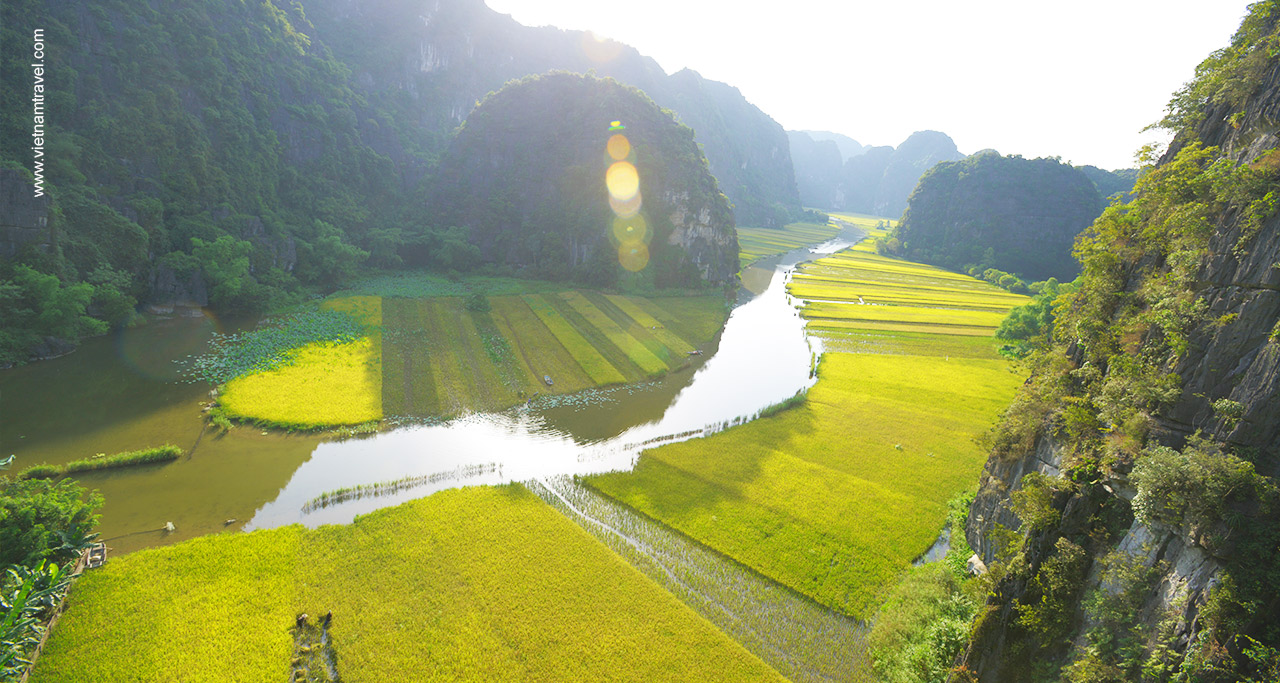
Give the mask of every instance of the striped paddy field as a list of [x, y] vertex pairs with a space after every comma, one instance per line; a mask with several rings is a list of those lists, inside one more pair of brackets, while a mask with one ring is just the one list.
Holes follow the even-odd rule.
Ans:
[[1014, 294], [967, 275], [874, 253], [873, 239], [884, 232], [872, 230], [870, 237], [852, 248], [798, 267], [788, 287], [788, 292], [803, 303], [802, 315], [808, 320], [807, 329], [834, 350], [864, 352], [930, 353], [930, 347], [943, 350], [942, 356], [996, 358], [994, 332], [1011, 309], [1029, 302], [1026, 296]]
[[488, 297], [489, 311], [468, 310], [463, 296], [411, 297], [346, 296], [324, 302], [325, 307], [346, 311], [370, 327], [368, 336], [348, 344], [316, 344], [294, 352], [291, 365], [235, 379], [224, 388], [222, 403], [237, 417], [285, 427], [315, 427], [363, 423], [387, 417], [446, 417], [470, 412], [503, 410], [535, 394], [564, 394], [598, 386], [648, 380], [688, 364], [688, 353], [713, 339], [728, 314], [721, 295], [644, 298], [588, 291], [559, 291]]
[[826, 351], [819, 366], [818, 381], [798, 406], [717, 434], [644, 451], [634, 470], [585, 477], [586, 485], [833, 609], [861, 619], [871, 618], [901, 574], [935, 541], [947, 518], [947, 502], [978, 479], [986, 456], [974, 438], [992, 426], [1023, 380], [995, 351], [994, 331], [1008, 310], [1028, 300], [972, 278], [929, 266], [876, 255], [870, 238], [852, 248], [798, 267], [788, 289], [800, 302], [809, 333], [823, 338]]
[[740, 253], [740, 267], [744, 268], [751, 263], [765, 257], [779, 254], [808, 245], [827, 241], [840, 233], [842, 228], [834, 223], [823, 225], [815, 223], [792, 223], [778, 229], [742, 227], [737, 227]]

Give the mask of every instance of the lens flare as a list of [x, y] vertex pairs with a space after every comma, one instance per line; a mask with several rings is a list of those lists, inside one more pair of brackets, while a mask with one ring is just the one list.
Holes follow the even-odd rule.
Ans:
[[618, 255], [620, 264], [627, 270], [633, 272], [638, 272], [646, 267], [649, 261], [649, 251], [647, 246], [642, 242], [630, 242], [622, 244], [619, 248]]
[[612, 196], [609, 197], [609, 202], [612, 209], [617, 216], [621, 218], [630, 218], [637, 215], [640, 211], [641, 205], [641, 194], [637, 193], [633, 198], [625, 201], [618, 200]]
[[631, 145], [628, 139], [623, 135], [619, 133], [609, 138], [606, 146], [607, 152], [614, 161], [622, 161], [627, 159], [631, 151]]
[[637, 169], [631, 163], [624, 161], [619, 161], [612, 164], [606, 172], [606, 186], [611, 197], [624, 202], [637, 196], [639, 192], [639, 179]]
[[646, 221], [642, 215], [637, 214], [628, 218], [619, 217], [614, 220], [612, 232], [615, 244], [620, 245], [639, 242], [647, 245], [650, 241], [651, 235]]

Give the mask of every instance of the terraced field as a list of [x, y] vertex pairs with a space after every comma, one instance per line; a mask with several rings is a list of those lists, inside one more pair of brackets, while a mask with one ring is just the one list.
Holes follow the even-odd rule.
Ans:
[[992, 340], [996, 328], [1011, 309], [1027, 302], [1028, 298], [965, 275], [874, 253], [873, 239], [884, 234], [873, 229], [865, 240], [851, 248], [799, 267], [788, 286], [788, 292], [801, 301], [809, 333], [822, 339], [828, 349], [867, 353], [872, 352], [929, 353], [931, 348], [939, 351], [937, 355], [994, 358], [996, 345]]
[[788, 291], [800, 300], [809, 332], [825, 340], [818, 381], [798, 407], [707, 437], [645, 451], [634, 470], [587, 477], [585, 484], [829, 607], [858, 618], [869, 618], [901, 572], [933, 543], [947, 518], [947, 501], [975, 482], [986, 456], [972, 439], [990, 427], [1022, 381], [995, 352], [994, 330], [1009, 309], [1027, 300], [969, 277], [927, 266], [875, 255], [870, 238], [855, 247], [805, 265], [794, 273]]
[[741, 227], [737, 227], [740, 253], [740, 266], [744, 268], [751, 263], [765, 257], [783, 253], [810, 244], [820, 243], [835, 237], [842, 229], [833, 222], [823, 226], [815, 223], [791, 223], [780, 229]]
[[349, 344], [317, 344], [297, 350], [288, 366], [235, 379], [226, 385], [221, 403], [235, 416], [291, 428], [364, 423], [388, 416], [426, 418], [505, 409], [535, 394], [568, 393], [591, 387], [639, 381], [665, 374], [688, 363], [688, 352], [711, 340], [723, 323], [727, 313], [720, 295], [648, 298], [581, 291], [561, 291], [488, 297], [489, 311], [468, 309], [464, 296], [444, 296], [420, 298], [353, 296], [326, 301], [324, 306], [347, 311], [371, 327], [368, 337]]
[[341, 680], [352, 682], [454, 680], [618, 681], [703, 680], [783, 681], [778, 674], [553, 508], [519, 485], [451, 490], [359, 518], [353, 524], [305, 530], [300, 525], [243, 534], [214, 535], [117, 558], [79, 579], [67, 609], [38, 663], [31, 681], [294, 681], [294, 627], [297, 614], [308, 613], [314, 625], [331, 610], [328, 637]]

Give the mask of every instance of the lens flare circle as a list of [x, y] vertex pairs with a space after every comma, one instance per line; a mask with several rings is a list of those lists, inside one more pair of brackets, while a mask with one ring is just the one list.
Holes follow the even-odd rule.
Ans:
[[641, 205], [641, 194], [637, 193], [634, 197], [626, 201], [622, 201], [610, 196], [609, 199], [610, 206], [617, 217], [626, 219], [633, 217], [640, 213]]
[[631, 272], [638, 272], [644, 269], [647, 265], [649, 261], [649, 251], [647, 246], [642, 242], [626, 242], [621, 245], [618, 250], [618, 256], [620, 265], [625, 269]]
[[627, 160], [631, 150], [631, 145], [628, 139], [623, 135], [619, 133], [610, 137], [606, 145], [607, 152], [614, 161], [622, 161]]
[[638, 214], [627, 218], [620, 217], [615, 219], [612, 226], [612, 234], [614, 238], [614, 243], [618, 245], [639, 242], [647, 245], [651, 239], [651, 233], [643, 215]]
[[612, 164], [606, 172], [606, 185], [611, 198], [626, 202], [638, 196], [639, 190], [639, 179], [638, 172], [634, 165], [626, 161], [619, 161]]

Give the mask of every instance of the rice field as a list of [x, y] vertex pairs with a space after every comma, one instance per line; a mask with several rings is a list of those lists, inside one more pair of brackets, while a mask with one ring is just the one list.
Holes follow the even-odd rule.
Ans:
[[841, 232], [841, 227], [833, 223], [822, 225], [815, 223], [791, 223], [779, 229], [743, 227], [737, 227], [740, 253], [740, 267], [745, 267], [761, 258], [779, 254], [808, 245], [824, 242], [834, 237]]
[[693, 538], [828, 607], [858, 618], [870, 618], [885, 590], [904, 569], [933, 543], [946, 520], [948, 499], [978, 478], [986, 455], [971, 439], [993, 423], [1022, 380], [1000, 360], [894, 355], [828, 354], [820, 365], [819, 380], [799, 407], [711, 436], [646, 451], [633, 471], [587, 477], [587, 485]]
[[[345, 343], [317, 342], [295, 349], [279, 367], [242, 376], [226, 383], [221, 396], [222, 409], [238, 419], [289, 428], [314, 428], [366, 423], [387, 417], [408, 418], [450, 417], [470, 412], [503, 410], [539, 394], [566, 394], [594, 387], [647, 380], [685, 365], [689, 351], [713, 339], [728, 314], [719, 296], [636, 297], [584, 291], [548, 291], [488, 297], [489, 310], [470, 310], [462, 296], [405, 297], [345, 296], [323, 302], [325, 308], [346, 313], [366, 327], [366, 335]], [[446, 287], [451, 283], [431, 281], [418, 285]]]
[[295, 651], [291, 631], [298, 614], [307, 613], [314, 622], [331, 610], [330, 643], [342, 681], [512, 680], [555, 681], [580, 680], [727, 680], [782, 681], [782, 677], [521, 485], [450, 490], [362, 517], [349, 525], [306, 530], [298, 526], [249, 533], [215, 535], [127, 555], [85, 574], [74, 587], [69, 605], [37, 665], [31, 681], [216, 681], [267, 682], [287, 679]]
[[994, 331], [1009, 309], [1027, 300], [964, 275], [875, 254], [870, 239], [851, 248], [799, 267], [788, 284], [811, 334], [822, 338], [826, 352], [819, 366], [818, 382], [798, 406], [718, 434], [644, 451], [634, 470], [586, 477], [586, 485], [837, 611], [861, 619], [870, 618], [902, 572], [935, 541], [947, 518], [947, 501], [976, 481], [987, 456], [973, 440], [993, 424], [1023, 379], [995, 352]]
[[290, 352], [287, 362], [275, 368], [241, 376], [226, 383], [219, 398], [223, 410], [230, 416], [269, 425], [304, 429], [361, 424], [382, 419], [382, 342], [379, 327], [382, 317], [381, 298], [361, 296], [324, 302], [323, 307], [346, 313], [369, 327], [369, 334], [349, 342], [315, 342]]

